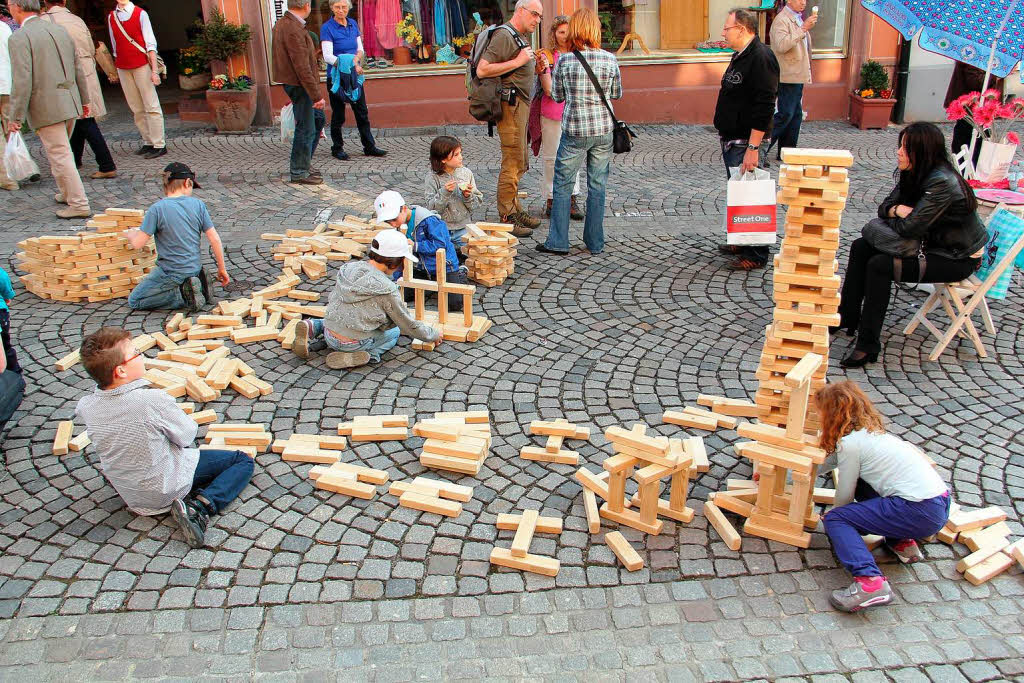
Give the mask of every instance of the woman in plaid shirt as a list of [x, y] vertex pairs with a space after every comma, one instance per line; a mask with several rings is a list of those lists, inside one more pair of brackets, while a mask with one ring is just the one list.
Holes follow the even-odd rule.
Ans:
[[554, 101], [565, 103], [562, 121], [562, 134], [556, 158], [550, 226], [546, 242], [537, 247], [538, 251], [566, 255], [568, 251], [568, 231], [571, 191], [574, 178], [585, 158], [587, 163], [588, 191], [583, 239], [591, 254], [600, 254], [604, 247], [603, 224], [606, 186], [612, 153], [613, 119], [576, 54], [580, 54], [589, 65], [609, 100], [621, 98], [621, 82], [617, 58], [613, 55], [600, 49], [601, 27], [597, 14], [590, 8], [581, 8], [573, 14], [569, 23], [569, 41], [574, 51], [561, 56], [556, 65], [553, 76], [551, 96]]

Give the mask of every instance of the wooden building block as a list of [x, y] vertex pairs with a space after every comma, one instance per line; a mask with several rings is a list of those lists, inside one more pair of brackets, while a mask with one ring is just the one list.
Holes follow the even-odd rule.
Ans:
[[217, 415], [216, 411], [212, 409], [208, 409], [200, 412], [191, 414], [192, 419], [199, 425], [208, 424], [217, 420]]
[[338, 472], [332, 471], [322, 475], [315, 480], [314, 486], [317, 488], [362, 499], [372, 499], [376, 492], [376, 486], [358, 482], [353, 474], [345, 472]]
[[704, 515], [715, 529], [730, 550], [736, 551], [740, 549], [742, 542], [740, 536], [736, 530], [714, 503], [707, 501], [704, 505]]
[[713, 417], [705, 417], [681, 411], [676, 411], [668, 410], [663, 415], [664, 422], [692, 428], [714, 431], [718, 428], [718, 420]]
[[1005, 512], [996, 506], [991, 506], [986, 508], [967, 511], [961, 509], [955, 513], [951, 513], [949, 519], [949, 526], [951, 531], [957, 532], [961, 532], [983, 527], [1005, 520], [1007, 517]]
[[220, 394], [199, 377], [190, 377], [185, 380], [185, 389], [190, 398], [199, 403], [203, 403], [217, 399]]
[[1012, 544], [1007, 548], [1011, 557], [1013, 557], [1024, 569], [1024, 544], [1019, 540]]
[[640, 556], [619, 531], [613, 531], [605, 534], [604, 542], [612, 551], [627, 570], [631, 572], [641, 569], [644, 565], [642, 558]]
[[365, 483], [377, 485], [386, 484], [389, 480], [390, 476], [386, 471], [338, 461], [325, 465], [319, 465], [310, 469], [309, 476], [314, 479], [326, 473], [335, 472], [341, 472], [350, 474], [355, 476], [358, 481]]
[[482, 460], [472, 460], [432, 453], [422, 452], [419, 459], [421, 465], [432, 468], [450, 471], [475, 476], [478, 474], [482, 466]]
[[213, 315], [208, 314], [204, 315], [199, 315], [196, 320], [196, 324], [212, 327], [222, 326], [235, 327], [243, 326], [244, 322], [241, 316], [223, 315]]
[[497, 565], [553, 577], [557, 575], [560, 564], [559, 559], [529, 554], [525, 557], [516, 557], [512, 555], [510, 549], [498, 547], [493, 547], [490, 556], [490, 562]]
[[525, 510], [519, 517], [518, 523], [516, 525], [516, 532], [510, 548], [511, 556], [522, 558], [527, 555], [534, 534], [536, 530], [539, 513], [535, 510]]
[[558, 435], [552, 435], [547, 438], [545, 443], [544, 450], [551, 454], [558, 453], [562, 448], [565, 437]]
[[724, 492], [719, 491], [709, 495], [709, 499], [715, 506], [721, 510], [725, 510], [748, 518], [753, 512], [754, 507], [752, 501], [746, 500], [739, 496]]
[[936, 535], [936, 539], [948, 545], [952, 545], [956, 541], [958, 536], [957, 532], [954, 532], [949, 529], [947, 523]]
[[71, 440], [74, 426], [73, 421], [59, 421], [52, 448], [53, 455], [66, 455], [69, 451], [69, 441]]
[[1005, 538], [1001, 538], [994, 543], [983, 547], [960, 560], [955, 567], [958, 572], [963, 573], [972, 567], [982, 562], [998, 552], [1003, 551], [1010, 546], [1009, 540]]
[[785, 164], [804, 165], [804, 174], [813, 177], [821, 177], [822, 169], [817, 169], [817, 176], [812, 175], [806, 165], [817, 165], [827, 167], [839, 167], [846, 168], [853, 165], [853, 154], [846, 150], [817, 149], [803, 148], [786, 148], [781, 151], [782, 160]]
[[356, 425], [351, 428], [350, 437], [353, 442], [376, 441], [401, 440], [408, 438], [408, 427], [380, 427]]
[[289, 441], [282, 451], [282, 460], [285, 461], [326, 464], [331, 465], [340, 461], [341, 452], [336, 450], [329, 450], [320, 448], [318, 444], [311, 442], [293, 442]]
[[419, 494], [413, 491], [407, 491], [400, 496], [399, 500], [399, 504], [404, 507], [451, 517], [458, 517], [462, 511], [462, 504], [456, 501], [447, 500], [436, 497]]
[[244, 378], [238, 377], [232, 377], [229, 382], [228, 386], [241, 395], [252, 400], [260, 395], [260, 390]]
[[489, 423], [489, 412], [486, 410], [476, 410], [472, 411], [463, 411], [435, 412], [434, 418], [460, 418], [464, 420], [466, 424], [484, 424]]
[[[535, 533], [557, 534], [561, 534], [563, 530], [563, 519], [556, 517], [546, 517], [538, 515], [534, 523]], [[518, 530], [523, 523], [525, 513], [516, 514], [514, 513], [499, 513], [496, 522], [496, 528], [503, 530]]]
[[625, 509], [617, 511], [610, 508], [608, 501], [600, 507], [599, 512], [600, 516], [610, 520], [653, 535], [659, 535], [663, 528], [663, 523], [660, 519], [652, 523], [644, 522], [639, 513], [629, 509]]
[[473, 497], [473, 488], [468, 486], [460, 485], [445, 481], [432, 479], [425, 477], [416, 477], [413, 481], [414, 485], [435, 488], [438, 492], [437, 496], [463, 502], [467, 502]]
[[691, 406], [685, 406], [682, 412], [688, 414], [704, 418], [714, 418], [717, 422], [718, 427], [729, 429], [735, 429], [739, 421], [735, 417], [712, 410]]
[[879, 535], [865, 535], [861, 537], [866, 547], [869, 551], [873, 551], [884, 544], [885, 538]]
[[596, 496], [592, 490], [585, 488], [583, 490], [584, 508], [588, 525], [588, 530], [591, 534], [595, 534], [599, 532], [601, 524], [598, 508], [596, 500]]
[[232, 330], [231, 337], [234, 342], [240, 344], [245, 344], [263, 341], [276, 340], [279, 333], [279, 329], [269, 326], [246, 328]]
[[273, 393], [273, 386], [254, 375], [246, 375], [244, 380], [258, 389], [261, 396], [266, 396]]
[[669, 443], [666, 436], [651, 437], [634, 433], [617, 426], [611, 426], [605, 431], [605, 436], [609, 441], [655, 455], [667, 455], [669, 451]]
[[64, 371], [76, 364], [80, 362], [80, 351], [76, 349], [76, 350], [64, 356], [55, 363], [55, 368], [59, 371]]
[[964, 572], [964, 576], [968, 581], [974, 585], [979, 585], [987, 581], [1010, 568], [1014, 562], [1013, 558], [999, 551], [981, 562], [968, 569]]
[[178, 330], [181, 323], [184, 319], [184, 314], [179, 312], [174, 314], [167, 322], [165, 325], [165, 333], [170, 334]]
[[77, 436], [69, 440], [68, 447], [71, 452], [79, 452], [84, 450], [87, 446], [91, 444], [91, 440], [87, 431], [83, 431]]
[[440, 455], [464, 459], [481, 461], [486, 457], [488, 448], [486, 439], [474, 437], [462, 437], [458, 442], [451, 442], [432, 439], [425, 440], [422, 447], [424, 453]]
[[530, 422], [530, 432], [535, 435], [558, 436], [573, 438], [577, 431], [577, 427], [571, 423], [558, 421], [550, 422], [535, 420]]
[[523, 459], [560, 464], [575, 465], [579, 465], [579, 453], [575, 451], [565, 450], [560, 450], [555, 453], [550, 452], [545, 448], [528, 446], [521, 449], [520, 455]]
[[964, 544], [973, 552], [996, 542], [1001, 539], [1006, 538], [1012, 533], [1006, 522], [999, 522], [994, 525], [980, 529], [976, 529], [959, 532], [958, 541]]

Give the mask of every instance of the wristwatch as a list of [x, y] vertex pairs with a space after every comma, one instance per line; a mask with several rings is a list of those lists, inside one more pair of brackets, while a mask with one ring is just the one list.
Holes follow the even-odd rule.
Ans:
[[747, 149], [750, 150], [757, 150], [760, 146], [748, 143], [747, 145]]

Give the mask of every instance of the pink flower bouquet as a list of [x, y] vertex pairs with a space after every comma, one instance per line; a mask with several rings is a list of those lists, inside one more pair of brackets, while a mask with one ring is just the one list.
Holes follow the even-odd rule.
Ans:
[[1019, 144], [1018, 135], [1009, 130], [1014, 121], [1024, 120], [1024, 98], [1016, 97], [1003, 102], [1000, 93], [994, 89], [988, 89], [984, 93], [974, 92], [965, 94], [950, 103], [946, 111], [948, 120], [955, 121], [965, 120], [978, 130], [979, 136], [982, 140]]

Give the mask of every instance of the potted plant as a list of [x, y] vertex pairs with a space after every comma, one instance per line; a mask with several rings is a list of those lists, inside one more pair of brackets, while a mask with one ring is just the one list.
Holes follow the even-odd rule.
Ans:
[[252, 88], [252, 80], [243, 73], [233, 78], [227, 72], [227, 61], [232, 57], [244, 53], [251, 38], [250, 26], [229, 23], [221, 12], [215, 9], [210, 19], [196, 35], [195, 48], [200, 56], [210, 62], [214, 75], [206, 95], [208, 107], [216, 122], [218, 132], [227, 133], [247, 132], [255, 116], [257, 100], [256, 93]]
[[411, 48], [418, 48], [423, 41], [422, 37], [416, 27], [412, 14], [406, 14], [404, 18], [396, 26], [396, 34], [407, 44], [396, 46], [393, 51], [393, 60], [395, 65], [407, 65], [412, 64], [413, 60]]
[[976, 92], [967, 93], [951, 102], [947, 110], [947, 118], [952, 121], [966, 120], [978, 133], [981, 149], [974, 178], [986, 184], [998, 185], [1005, 181], [1019, 143], [1019, 135], [1009, 130], [1014, 121], [1024, 120], [1024, 98], [1016, 97], [1003, 102], [1000, 93], [993, 88], [982, 93]]
[[211, 78], [207, 62], [199, 53], [195, 46], [178, 50], [178, 78], [180, 89], [187, 91], [200, 90], [206, 88]]
[[462, 37], [455, 37], [452, 42], [457, 51], [458, 55], [467, 59], [471, 56], [472, 51], [476, 38], [477, 33], [471, 33]]
[[851, 123], [861, 129], [876, 128], [886, 128], [890, 120], [892, 109], [896, 100], [892, 98], [892, 94], [887, 73], [882, 65], [873, 60], [868, 60], [861, 66], [860, 77], [860, 86], [850, 94], [850, 117]]

